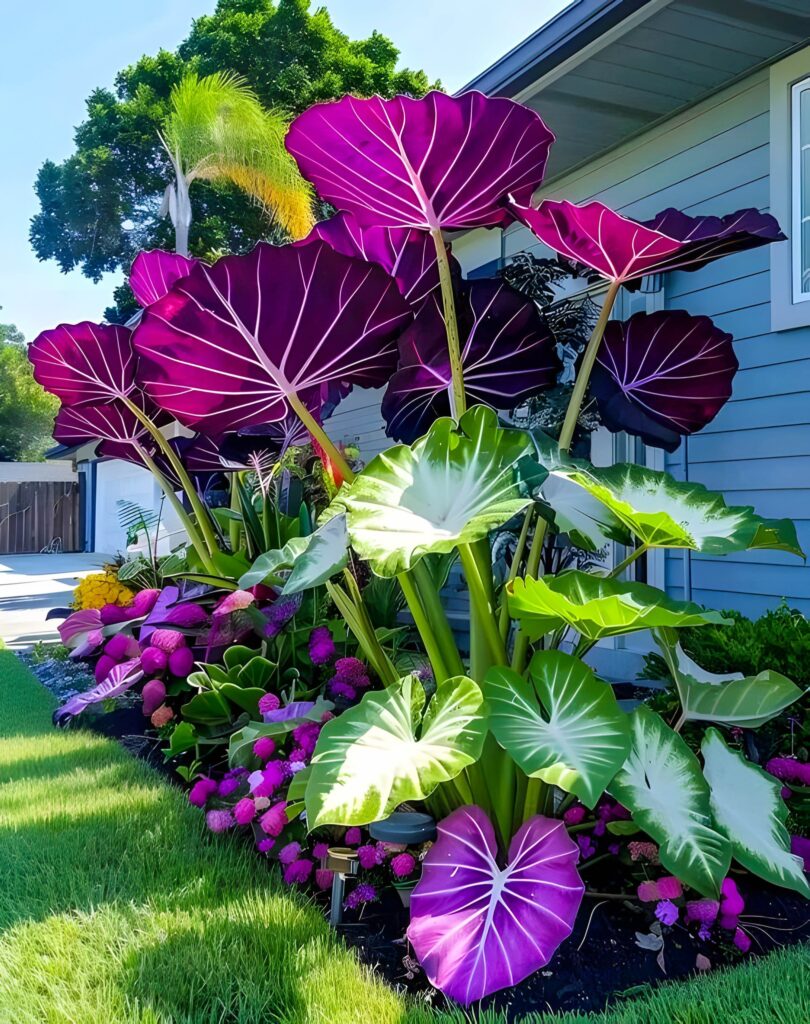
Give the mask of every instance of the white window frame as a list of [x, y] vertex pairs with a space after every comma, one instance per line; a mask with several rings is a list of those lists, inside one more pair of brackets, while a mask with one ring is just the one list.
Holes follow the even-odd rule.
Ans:
[[802, 146], [801, 129], [801, 98], [803, 93], [810, 93], [810, 75], [791, 85], [791, 129], [790, 138], [791, 160], [791, 214], [792, 300], [793, 304], [810, 301], [810, 290], [804, 291], [802, 287], [802, 272], [810, 272], [810, 267], [804, 268], [802, 261], [802, 227], [804, 219], [810, 219], [802, 217], [802, 154], [804, 149], [810, 149], [810, 139]]

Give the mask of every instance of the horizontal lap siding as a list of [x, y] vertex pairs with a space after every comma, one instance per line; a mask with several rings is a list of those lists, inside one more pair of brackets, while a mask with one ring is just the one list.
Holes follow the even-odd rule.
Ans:
[[[810, 329], [770, 333], [769, 254], [765, 247], [723, 259], [698, 272], [674, 272], [665, 278], [666, 306], [712, 317], [717, 325], [734, 336], [740, 369], [735, 378], [732, 398], [710, 425], [665, 460], [669, 472], [724, 492], [728, 503], [752, 505], [764, 516], [794, 518], [802, 547], [810, 550]], [[767, 71], [758, 74], [548, 187], [543, 197], [584, 202], [595, 198], [635, 218], [646, 219], [669, 205], [693, 214], [724, 214], [746, 206], [769, 209], [769, 88]], [[721, 558], [667, 553], [665, 572], [667, 591], [674, 597], [692, 599], [716, 608], [733, 608], [757, 616], [783, 599], [810, 615], [810, 569], [800, 560], [785, 553], [756, 551]], [[525, 248], [541, 252], [543, 247], [522, 227], [505, 232], [504, 253], [508, 256]]]

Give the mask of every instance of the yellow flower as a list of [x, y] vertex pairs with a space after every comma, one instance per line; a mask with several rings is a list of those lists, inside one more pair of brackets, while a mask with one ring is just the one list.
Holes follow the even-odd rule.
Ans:
[[135, 595], [133, 591], [118, 581], [117, 575], [111, 571], [90, 574], [83, 578], [76, 586], [73, 596], [73, 607], [77, 609], [99, 609], [108, 604], [112, 604], [124, 607], [131, 604]]

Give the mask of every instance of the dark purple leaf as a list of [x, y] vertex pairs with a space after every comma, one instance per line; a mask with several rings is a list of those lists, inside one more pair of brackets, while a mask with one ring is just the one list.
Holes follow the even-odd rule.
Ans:
[[310, 443], [311, 439], [309, 432], [294, 413], [289, 413], [281, 420], [265, 424], [248, 427], [238, 432], [237, 437], [250, 441], [255, 438], [263, 446], [276, 451], [280, 455], [284, 454], [290, 447], [301, 447]]
[[73, 325], [62, 325], [41, 333], [29, 347], [28, 354], [34, 368], [33, 375], [44, 388], [59, 398], [66, 405], [77, 405], [91, 403], [108, 403], [113, 399], [137, 394], [135, 379], [136, 359], [131, 342], [131, 333], [128, 328], [116, 325], [100, 325], [88, 322]]
[[[457, 291], [457, 312], [462, 345], [462, 358], [465, 387], [469, 402], [487, 404], [499, 410], [511, 410], [533, 395], [554, 384], [561, 367], [551, 331], [534, 303], [499, 280], [478, 280], [464, 283]], [[452, 382], [440, 296], [436, 294], [428, 299], [400, 340], [400, 367], [391, 379], [382, 403], [382, 410], [390, 437], [409, 443], [424, 433], [437, 417], [450, 415], [449, 392]]]
[[[440, 284], [436, 249], [431, 236], [424, 231], [413, 228], [394, 228], [362, 225], [350, 214], [343, 212], [317, 224], [306, 238], [297, 244], [307, 244], [316, 238], [325, 241], [335, 250], [345, 255], [357, 257], [378, 264], [395, 279], [402, 295], [410, 305], [416, 307]], [[454, 258], [450, 256], [456, 273], [460, 275], [460, 269]]]
[[683, 436], [698, 431], [711, 421], [732, 393], [732, 381], [738, 366], [730, 335], [717, 328], [707, 316], [692, 317], [684, 311], [667, 310], [650, 314], [638, 313], [625, 322], [612, 321], [608, 324], [591, 378], [590, 386], [605, 425], [614, 432], [624, 430], [642, 438], [646, 443], [673, 451]]
[[60, 727], [67, 719], [78, 714], [91, 704], [121, 695], [138, 682], [144, 675], [139, 658], [134, 658], [114, 666], [100, 684], [85, 692], [75, 695], [53, 713], [53, 723]]
[[140, 252], [133, 262], [130, 273], [129, 283], [136, 300], [143, 307], [147, 307], [165, 296], [176, 281], [187, 275], [197, 261], [173, 252], [158, 249]]
[[554, 137], [537, 113], [508, 99], [488, 97], [475, 91], [453, 97], [434, 91], [419, 100], [400, 96], [391, 99], [343, 97], [340, 101], [314, 105], [296, 118], [286, 137], [287, 148], [296, 157], [304, 175], [317, 186], [319, 194], [341, 210], [351, 212], [360, 223], [382, 227], [430, 230], [504, 225], [510, 218], [502, 204], [510, 193], [518, 203], [527, 204], [543, 178], [549, 149]]
[[493, 826], [484, 811], [473, 805], [458, 809], [438, 824], [438, 841], [430, 848], [423, 862], [422, 875], [411, 897], [411, 920], [407, 934], [431, 984], [465, 1006], [499, 989], [515, 985], [548, 962], [561, 942], [569, 936], [585, 889], [575, 868], [579, 853], [561, 821], [536, 815], [519, 828], [511, 841], [506, 868], [499, 867]]
[[336, 380], [374, 388], [387, 382], [396, 362], [396, 337], [411, 315], [393, 280], [378, 267], [337, 254], [324, 242], [315, 242], [303, 247], [258, 244], [248, 256], [227, 256], [211, 267], [199, 264], [147, 311], [135, 334], [135, 346], [141, 358], [139, 375], [144, 388], [157, 403], [187, 425], [213, 435], [285, 418], [289, 410], [287, 398], [294, 393], [317, 410], [325, 387]]
[[71, 406], [61, 405], [55, 421], [53, 436], [59, 442], [66, 445], [72, 445], [95, 441], [100, 441], [95, 453], [102, 457], [122, 458], [142, 464], [138, 451], [141, 447], [151, 454], [155, 446], [150, 434], [131, 410], [119, 400], [106, 404]]

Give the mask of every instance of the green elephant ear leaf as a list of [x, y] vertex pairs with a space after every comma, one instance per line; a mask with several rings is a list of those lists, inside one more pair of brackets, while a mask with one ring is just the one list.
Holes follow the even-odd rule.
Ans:
[[407, 570], [428, 552], [449, 553], [459, 544], [477, 541], [531, 503], [529, 486], [538, 486], [547, 473], [534, 460], [534, 445], [523, 431], [499, 427], [495, 412], [479, 404], [463, 415], [458, 426], [450, 418], [437, 419], [426, 435], [410, 446], [398, 445], [375, 457], [335, 501], [346, 509], [349, 536], [353, 547], [379, 576], [393, 576]]
[[566, 625], [571, 626], [590, 641], [650, 628], [663, 627], [679, 628], [707, 623], [726, 624], [727, 620], [718, 612], [704, 609], [695, 603], [673, 600], [661, 591], [642, 583], [619, 581], [572, 570], [550, 578], [515, 580], [507, 593], [510, 616], [518, 620], [530, 639], [536, 639], [550, 631]]
[[535, 654], [529, 666], [528, 681], [508, 668], [496, 666], [488, 672], [484, 682], [484, 693], [490, 712], [490, 726], [495, 738], [524, 772], [575, 795], [591, 809], [626, 759], [630, 749], [630, 733], [627, 715], [622, 712], [609, 685], [600, 681], [580, 659], [558, 651], [542, 651]]
[[574, 545], [587, 551], [599, 551], [612, 540], [628, 546], [631, 542], [630, 532], [611, 510], [581, 487], [565, 477], [552, 472], [542, 486], [539, 499], [551, 509], [555, 530], [567, 534]]
[[480, 688], [468, 677], [453, 677], [442, 682], [424, 710], [425, 692], [416, 676], [408, 676], [386, 690], [367, 693], [359, 703], [323, 726], [312, 761], [312, 770], [305, 795], [309, 829], [328, 824], [361, 825], [386, 817], [403, 801], [425, 799], [441, 783], [450, 780], [479, 758], [487, 729], [483, 698]]
[[734, 751], [730, 750], [717, 730], [710, 728], [705, 734], [701, 748], [704, 761], [704, 775], [710, 787], [710, 805], [717, 827], [730, 841], [733, 857], [748, 870], [774, 884], [795, 890], [810, 898], [810, 886], [805, 875], [802, 859], [790, 852], [790, 839], [785, 823], [789, 812], [781, 796], [781, 786], [778, 781]]
[[633, 820], [659, 844], [661, 864], [679, 879], [707, 897], [717, 898], [731, 860], [731, 847], [728, 839], [714, 828], [710, 811], [709, 790], [697, 759], [681, 737], [665, 724], [658, 714], [641, 705], [630, 716], [632, 748], [626, 762], [608, 787], [610, 793], [631, 811]]
[[567, 464], [563, 461], [551, 472], [577, 484], [600, 503], [643, 543], [654, 548], [683, 548], [716, 555], [757, 547], [785, 550], [804, 558], [796, 537], [795, 528], [789, 520], [763, 520], [748, 506], [727, 506], [722, 496], [697, 483], [677, 481], [670, 474], [639, 465], [626, 463], [600, 468], [573, 461]]
[[292, 570], [283, 585], [282, 594], [291, 595], [321, 585], [346, 566], [348, 559], [348, 539], [345, 514], [339, 513], [329, 518], [317, 531], [305, 537], [294, 536], [281, 548], [265, 552], [256, 559], [250, 569], [240, 577], [239, 584], [242, 590], [263, 582], [277, 586], [282, 584], [280, 573], [286, 570]]

